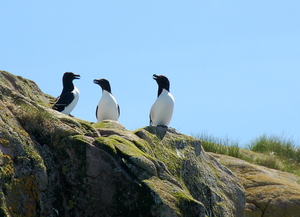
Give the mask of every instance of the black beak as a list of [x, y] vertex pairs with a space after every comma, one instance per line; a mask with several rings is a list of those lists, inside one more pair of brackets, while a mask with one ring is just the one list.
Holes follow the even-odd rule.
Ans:
[[99, 80], [98, 79], [94, 79], [94, 81], [92, 81], [96, 84], [99, 84]]
[[74, 79], [80, 79], [81, 76], [78, 74], [74, 74]]
[[155, 74], [153, 76], [154, 81], [155, 80], [157, 80], [159, 76]]

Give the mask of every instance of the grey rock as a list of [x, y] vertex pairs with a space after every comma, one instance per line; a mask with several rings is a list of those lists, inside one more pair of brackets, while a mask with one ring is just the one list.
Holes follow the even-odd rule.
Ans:
[[94, 124], [89, 122], [65, 115], [51, 109], [54, 98], [42, 92], [34, 82], [0, 70], [0, 88], [2, 92], [0, 102], [0, 216], [68, 216], [72, 217], [95, 216], [167, 216], [221, 216], [244, 216], [245, 204], [245, 196], [243, 187], [236, 175], [209, 155], [205, 153], [198, 139], [182, 134], [171, 128], [145, 127], [132, 131], [126, 130], [119, 122], [107, 121]]

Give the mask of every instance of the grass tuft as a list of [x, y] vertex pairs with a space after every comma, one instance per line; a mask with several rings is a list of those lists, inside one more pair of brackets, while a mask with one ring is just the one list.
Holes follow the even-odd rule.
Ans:
[[209, 135], [206, 133], [202, 133], [194, 136], [194, 137], [198, 138], [202, 141], [202, 145], [205, 151], [210, 152], [227, 155], [238, 158], [240, 157], [240, 150], [238, 146], [238, 142], [236, 141], [231, 140], [227, 138], [223, 139], [217, 138], [211, 135]]
[[264, 135], [261, 136], [255, 139], [248, 145], [248, 149], [252, 151], [262, 153], [270, 157], [264, 161], [265, 166], [271, 167], [268, 165], [270, 164], [274, 166], [270, 168], [279, 169], [283, 171], [293, 173], [300, 176], [300, 148], [297, 148], [296, 142], [291, 139], [283, 138], [285, 137], [271, 136]]
[[296, 142], [291, 139], [283, 138], [285, 137], [271, 136], [263, 135], [257, 138], [252, 141], [246, 146], [248, 150], [240, 149], [238, 142], [231, 140], [227, 138], [223, 139], [217, 138], [213, 136], [206, 133], [203, 133], [193, 136], [202, 140], [202, 145], [205, 151], [220, 154], [222, 154], [238, 158], [246, 161], [252, 163], [274, 169], [280, 170], [286, 172], [292, 173], [296, 175], [300, 176], [300, 148], [297, 148]]
[[13, 111], [15, 114], [20, 123], [29, 134], [35, 137], [35, 138], [38, 142], [48, 144], [52, 143], [53, 139], [53, 138], [56, 134], [56, 128], [54, 123], [55, 121], [51, 114], [46, 111], [42, 108], [37, 108], [30, 106], [26, 104], [22, 104], [14, 109]]

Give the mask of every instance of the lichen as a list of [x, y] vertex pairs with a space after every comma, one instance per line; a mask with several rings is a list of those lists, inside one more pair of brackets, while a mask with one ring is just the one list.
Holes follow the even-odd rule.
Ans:
[[9, 147], [9, 140], [1, 138], [0, 139], [0, 144], [5, 147]]
[[98, 137], [99, 135], [94, 127], [89, 123], [85, 121], [79, 120], [78, 120], [80, 124], [80, 129], [83, 131], [84, 135], [94, 137]]
[[116, 145], [118, 144], [118, 141], [107, 137], [97, 137], [99, 138], [95, 139], [94, 143], [92, 144], [99, 148], [113, 155], [116, 155], [117, 153], [115, 146]]
[[0, 216], [4, 216], [8, 213], [13, 216], [101, 216], [115, 215], [122, 216], [204, 216], [204, 204], [208, 215], [219, 215], [224, 209], [228, 213], [235, 209], [235, 203], [228, 203], [228, 192], [224, 193], [226, 187], [226, 178], [229, 173], [221, 173], [220, 165], [208, 158], [202, 149], [200, 140], [178, 133], [174, 128], [150, 127], [145, 127], [132, 131], [128, 131], [119, 123], [115, 121], [103, 121], [99, 123], [93, 123], [65, 115], [49, 108], [52, 98], [40, 92], [35, 83], [19, 77], [5, 73], [0, 79], [0, 89], [3, 93], [0, 97], [0, 144], [7, 155], [0, 154]]
[[125, 130], [125, 127], [120, 124], [119, 122], [115, 121], [107, 120], [102, 121], [97, 123], [94, 123], [92, 126], [95, 128], [100, 128], [115, 129]]
[[1, 151], [0, 153], [1, 162], [0, 165], [0, 185], [9, 184], [11, 183], [13, 178], [14, 172], [14, 167], [13, 162], [9, 156], [7, 155], [2, 155]]
[[[14, 179], [10, 189], [9, 192], [7, 200], [7, 206], [9, 210], [9, 212], [13, 214], [13, 216], [37, 216], [37, 205], [39, 202], [39, 193], [36, 181], [35, 180], [34, 176], [30, 175], [32, 176], [26, 176], [18, 179]], [[22, 203], [24, 205], [23, 212], [20, 213], [20, 207]]]

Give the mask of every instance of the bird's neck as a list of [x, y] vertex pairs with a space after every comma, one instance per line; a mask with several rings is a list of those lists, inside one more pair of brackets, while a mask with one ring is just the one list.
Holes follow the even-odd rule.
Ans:
[[158, 92], [158, 96], [156, 97], [158, 97], [164, 92], [168, 93], [169, 91], [167, 89], [160, 87], [159, 86]]
[[109, 92], [107, 93], [113, 94], [111, 92], [111, 88], [109, 87], [104, 88], [106, 89], [102, 89], [103, 94], [105, 92]]
[[102, 92], [102, 94], [106, 95], [104, 94], [110, 95], [111, 94], [112, 96], [112, 93], [108, 91], [103, 89]]
[[63, 85], [63, 89], [66, 91], [72, 91], [74, 89], [74, 85], [73, 82], [64, 82]]

